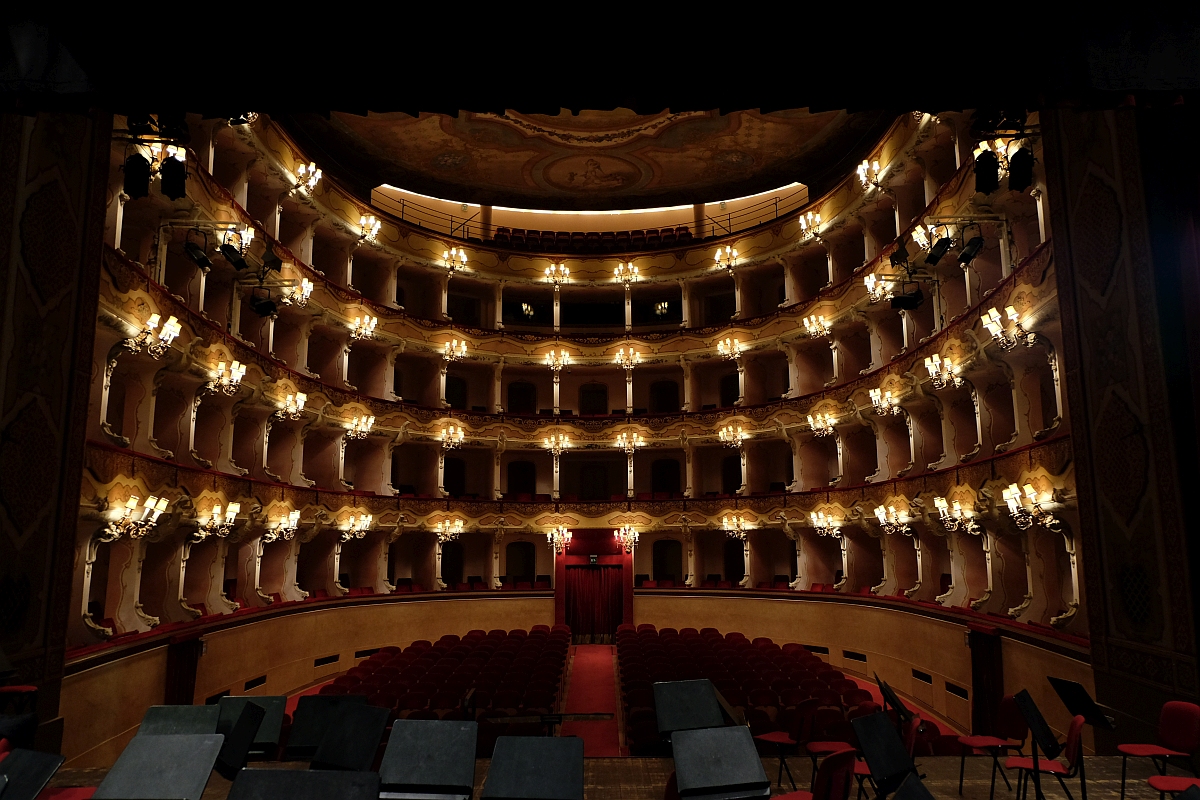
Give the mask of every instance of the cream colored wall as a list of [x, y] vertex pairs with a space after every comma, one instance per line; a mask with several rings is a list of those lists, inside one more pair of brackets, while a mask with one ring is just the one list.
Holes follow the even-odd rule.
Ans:
[[63, 720], [62, 754], [66, 757], [66, 767], [109, 767], [132, 738], [147, 708], [164, 702], [167, 647], [164, 646], [67, 676], [62, 682], [60, 710]]

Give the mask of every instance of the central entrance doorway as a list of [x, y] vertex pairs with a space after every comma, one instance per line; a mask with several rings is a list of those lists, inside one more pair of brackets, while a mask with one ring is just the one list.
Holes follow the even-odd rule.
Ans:
[[587, 564], [583, 565], [567, 565], [565, 570], [566, 622], [571, 628], [573, 640], [576, 644], [613, 644], [617, 626], [623, 623], [623, 567], [619, 564]]

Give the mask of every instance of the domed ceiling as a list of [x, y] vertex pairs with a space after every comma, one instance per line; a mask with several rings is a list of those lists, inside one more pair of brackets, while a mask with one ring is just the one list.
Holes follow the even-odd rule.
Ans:
[[752, 194], [797, 181], [808, 186], [813, 197], [844, 176], [878, 140], [895, 117], [888, 113], [794, 110], [762, 114], [758, 111], [661, 113], [646, 115], [620, 109], [552, 115], [462, 112], [457, 116], [440, 114], [370, 113], [364, 116], [346, 113], [287, 115], [276, 118], [318, 165], [365, 199], [381, 183], [448, 200], [524, 208], [579, 210], [608, 210], [710, 202]]

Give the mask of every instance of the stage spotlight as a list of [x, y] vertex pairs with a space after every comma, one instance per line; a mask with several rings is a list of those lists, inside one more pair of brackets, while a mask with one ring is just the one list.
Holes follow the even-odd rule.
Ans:
[[1020, 147], [1009, 159], [1009, 189], [1014, 191], [1023, 192], [1033, 183], [1033, 176], [1034, 154], [1028, 147]]
[[254, 295], [249, 298], [249, 308], [256, 314], [261, 317], [267, 317], [274, 316], [277, 311], [277, 305], [269, 296], [265, 297]]
[[916, 310], [924, 301], [924, 295], [919, 286], [914, 291], [906, 293], [895, 293], [891, 299], [891, 308], [898, 310]]
[[162, 161], [160, 172], [160, 187], [163, 194], [174, 201], [186, 196], [186, 184], [187, 172], [186, 163], [170, 155]]
[[263, 267], [267, 270], [279, 272], [283, 264], [282, 259], [276, 255], [272, 246], [268, 245], [262, 256]]
[[890, 255], [890, 263], [893, 268], [902, 268], [907, 266], [909, 262], [909, 254], [905, 244], [901, 238], [897, 243], [897, 247]]
[[134, 153], [125, 160], [123, 168], [124, 176], [123, 192], [131, 199], [138, 199], [148, 196], [151, 173], [150, 161], [140, 154]]
[[999, 188], [999, 159], [993, 151], [985, 148], [976, 156], [974, 168], [976, 191], [986, 194], [991, 194]]
[[935, 266], [945, 255], [953, 244], [953, 240], [948, 236], [940, 239], [934, 244], [926, 258], [925, 263], [930, 266]]
[[186, 241], [183, 246], [186, 255], [200, 268], [206, 270], [211, 269], [212, 265], [211, 261], [205, 252], [204, 248], [192, 241]]
[[969, 265], [979, 254], [982, 250], [984, 245], [984, 241], [982, 237], [977, 235], [968, 241], [959, 254], [958, 261], [961, 265]]
[[219, 249], [221, 253], [230, 264], [238, 271], [244, 271], [250, 266], [246, 263], [238, 248], [227, 242], [220, 245]]

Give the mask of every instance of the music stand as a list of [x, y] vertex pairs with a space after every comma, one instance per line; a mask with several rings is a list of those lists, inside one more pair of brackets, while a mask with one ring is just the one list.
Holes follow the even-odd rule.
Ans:
[[214, 705], [155, 705], [147, 710], [135, 735], [192, 735], [217, 733], [219, 718], [219, 708]]
[[473, 793], [475, 774], [475, 758], [479, 724], [473, 721], [433, 720], [397, 720], [393, 725], [379, 771], [381, 778], [380, 797], [386, 800], [416, 799], [433, 800], [468, 800]]
[[910, 773], [904, 780], [897, 789], [892, 800], [934, 800], [934, 796], [923, 783], [920, 777], [914, 773]]
[[225, 739], [214, 767], [220, 775], [228, 780], [233, 780], [239, 771], [244, 767], [255, 736], [266, 713], [265, 709], [255, 704], [249, 703], [244, 705], [236, 722], [226, 731], [221, 732]]
[[496, 745], [481, 797], [508, 800], [583, 800], [583, 768], [584, 748], [583, 739], [576, 737], [514, 737], [502, 736], [497, 738]]
[[678, 791], [681, 798], [695, 798], [699, 800], [733, 800], [743, 798], [770, 797], [771, 783], [764, 770], [749, 729], [743, 725], [676, 731], [672, 736], [672, 748]]
[[1041, 788], [1038, 750], [1041, 750], [1047, 758], [1054, 759], [1061, 753], [1062, 747], [1027, 690], [1022, 690], [1013, 697], [1030, 730], [1032, 745], [1032, 777], [1035, 785], [1035, 800], [1044, 800], [1044, 795]]
[[254, 737], [249, 755], [273, 757], [280, 743], [286, 704], [286, 696], [224, 696], [217, 702], [220, 710], [217, 733], [228, 734], [246, 704], [252, 704], [262, 707], [266, 713]]
[[353, 705], [365, 705], [367, 698], [362, 695], [307, 695], [299, 698], [285, 753], [286, 760], [308, 760], [314, 755], [331, 720], [345, 707]]
[[331, 800], [378, 800], [380, 781], [378, 774], [366, 772], [271, 769], [242, 769], [235, 779], [226, 800]]
[[882, 695], [884, 710], [890, 707], [896, 711], [898, 718], [901, 722], [906, 722], [912, 718], [913, 714], [900, 700], [888, 683], [880, 678], [877, 673], [873, 673], [876, 682]]
[[653, 684], [658, 730], [660, 734], [670, 737], [676, 731], [723, 727], [725, 722], [715, 688], [708, 679], [682, 681], [660, 682]]
[[1094, 728], [1110, 731], [1115, 731], [1115, 722], [1114, 718], [1106, 714], [1104, 707], [1095, 702], [1083, 685], [1074, 681], [1048, 676], [1049, 682], [1072, 717], [1077, 716], [1083, 716], [1086, 723]]
[[369, 771], [376, 755], [391, 712], [390, 708], [383, 708], [362, 704], [352, 704], [343, 707], [329, 719], [325, 732], [312, 758], [311, 769], [339, 769], [358, 772]]
[[0, 793], [4, 800], [34, 800], [44, 788], [65, 760], [64, 756], [23, 749], [14, 749], [0, 763], [0, 778], [8, 784]]
[[886, 712], [881, 711], [874, 714], [854, 719], [852, 724], [879, 797], [883, 797], [897, 789], [909, 775], [916, 775], [916, 769], [912, 758]]
[[200, 734], [196, 735], [150, 735], [134, 736], [101, 783], [93, 796], [97, 800], [200, 800], [225, 738], [219, 734]]

